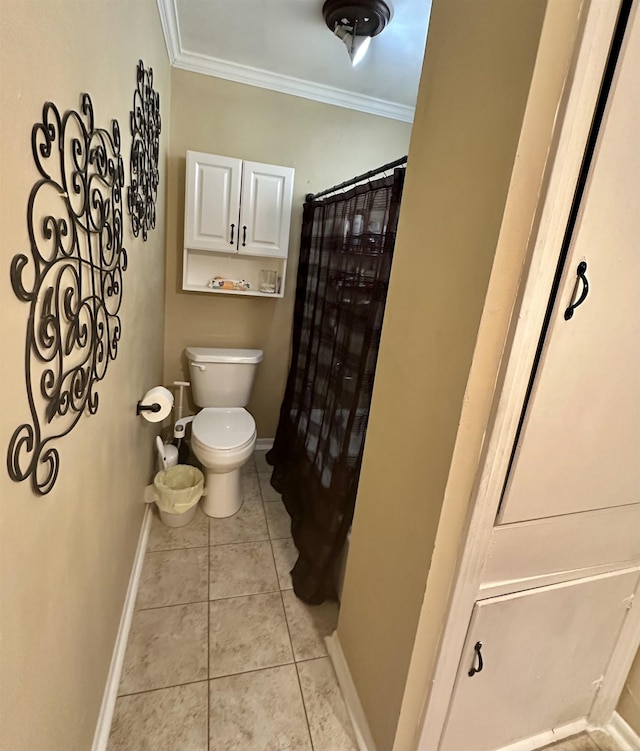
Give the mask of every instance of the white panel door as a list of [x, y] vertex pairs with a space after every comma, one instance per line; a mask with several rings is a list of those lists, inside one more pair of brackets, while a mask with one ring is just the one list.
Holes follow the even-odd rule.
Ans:
[[288, 253], [289, 232], [293, 187], [294, 170], [290, 168], [244, 161], [243, 166], [241, 218], [240, 224], [239, 253], [265, 256], [286, 257]]
[[[640, 21], [637, 6], [632, 11], [573, 236], [540, 363], [502, 503], [499, 523], [508, 523], [640, 502]], [[564, 312], [586, 291], [576, 272], [580, 264], [586, 264], [587, 296], [568, 321]]]
[[[635, 569], [540, 588], [480, 601], [475, 606], [465, 644], [439, 751], [491, 751], [588, 716], [600, 679], [605, 672], [624, 621], [629, 613], [630, 598], [637, 586], [639, 572]], [[480, 655], [483, 662], [481, 670], [469, 676], [470, 670], [480, 668]]]
[[185, 228], [185, 248], [227, 252], [237, 252], [237, 244], [239, 229], [239, 215], [242, 160], [196, 152], [188, 151], [186, 163]]

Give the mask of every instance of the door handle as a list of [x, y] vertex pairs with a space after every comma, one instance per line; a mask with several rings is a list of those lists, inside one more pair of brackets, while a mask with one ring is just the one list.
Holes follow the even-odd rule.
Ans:
[[[589, 291], [589, 284], [586, 276], [587, 266], [587, 262], [583, 261], [578, 264], [576, 272], [577, 276], [572, 296], [572, 300], [576, 300], [564, 311], [564, 319], [568, 321], [572, 318], [575, 310], [578, 307], [585, 301]], [[582, 290], [577, 300], [575, 299], [580, 282], [582, 282]]]
[[247, 227], [245, 224], [243, 227], [243, 237], [242, 246], [245, 246], [246, 244], [246, 235]]
[[233, 222], [231, 225], [231, 233], [230, 244], [234, 244], [234, 231], [235, 225]]
[[474, 646], [475, 657], [474, 658], [474, 664], [468, 672], [468, 676], [472, 677], [483, 670], [484, 663], [481, 651], [483, 645], [481, 641], [478, 641]]

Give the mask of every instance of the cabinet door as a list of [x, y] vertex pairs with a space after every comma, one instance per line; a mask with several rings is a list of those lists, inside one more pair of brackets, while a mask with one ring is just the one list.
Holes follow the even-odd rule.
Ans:
[[242, 160], [196, 152], [188, 151], [186, 166], [185, 227], [185, 248], [221, 251], [228, 253], [237, 251]]
[[264, 256], [287, 257], [288, 247], [294, 171], [290, 168], [244, 161], [242, 173], [242, 194], [239, 248], [239, 253]]
[[[640, 502], [640, 296], [638, 287], [640, 269], [640, 16], [637, 6], [632, 11], [613, 82], [554, 309], [502, 503], [500, 524], [630, 504]], [[576, 272], [583, 261], [589, 292], [567, 321], [564, 311], [587, 290]]]
[[[474, 608], [439, 751], [491, 751], [588, 716], [598, 688], [598, 682], [605, 672], [624, 620], [629, 615], [630, 599], [637, 585], [638, 573], [636, 569], [531, 590], [481, 601]], [[482, 670], [470, 676], [470, 668], [479, 666], [478, 648], [483, 660]]]

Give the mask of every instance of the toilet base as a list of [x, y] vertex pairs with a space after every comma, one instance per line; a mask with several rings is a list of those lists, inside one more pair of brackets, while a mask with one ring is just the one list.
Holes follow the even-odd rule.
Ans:
[[205, 487], [205, 493], [200, 502], [202, 510], [206, 515], [216, 518], [224, 518], [234, 515], [240, 509], [243, 499], [240, 486], [240, 468], [224, 473], [206, 472]]

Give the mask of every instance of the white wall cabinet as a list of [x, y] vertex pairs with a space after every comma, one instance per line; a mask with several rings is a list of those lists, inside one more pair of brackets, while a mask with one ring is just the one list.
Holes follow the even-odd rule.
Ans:
[[[186, 161], [185, 216], [184, 241], [183, 290], [274, 297], [283, 297], [288, 249], [294, 175], [293, 168], [264, 164], [188, 150]], [[259, 292], [260, 273], [262, 269], [277, 271], [279, 282], [276, 294], [263, 294]], [[211, 288], [211, 280], [217, 276], [227, 279], [248, 281], [250, 290], [225, 290]]]

